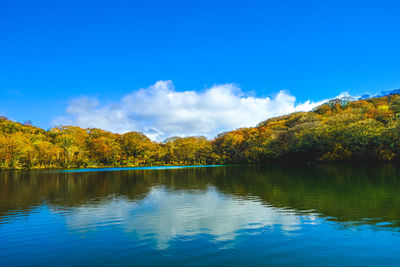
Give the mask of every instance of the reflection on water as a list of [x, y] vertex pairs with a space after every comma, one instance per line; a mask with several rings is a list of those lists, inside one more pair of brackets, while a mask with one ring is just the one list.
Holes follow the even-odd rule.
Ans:
[[400, 168], [388, 164], [371, 166], [328, 165], [308, 166], [229, 166], [210, 168], [173, 169], [163, 170], [136, 170], [63, 173], [51, 171], [18, 172], [14, 171], [0, 172], [0, 265], [52, 265], [56, 263], [87, 265], [161, 264], [166, 262], [172, 264], [228, 264], [320, 264], [329, 261], [333, 264], [375, 264], [385, 261], [387, 265], [400, 263], [400, 258], [397, 248], [400, 243], [400, 175]]
[[223, 195], [211, 187], [204, 191], [178, 192], [169, 192], [161, 187], [155, 187], [148, 194], [145, 199], [133, 203], [123, 198], [105, 200], [96, 205], [79, 207], [66, 220], [67, 228], [80, 232], [95, 230], [97, 226], [106, 222], [120, 226], [126, 234], [134, 232], [141, 238], [145, 238], [150, 235], [157, 241], [157, 248], [162, 249], [168, 248], [168, 242], [178, 237], [188, 237], [206, 233], [216, 240], [234, 240], [239, 230], [254, 229], [266, 227], [277, 227], [287, 234], [300, 228], [300, 217], [289, 211], [285, 211], [263, 205], [257, 201], [238, 199]]

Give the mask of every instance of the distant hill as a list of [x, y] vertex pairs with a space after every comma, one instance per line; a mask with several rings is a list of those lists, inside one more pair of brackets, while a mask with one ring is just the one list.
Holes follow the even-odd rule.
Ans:
[[392, 161], [400, 159], [400, 89], [385, 93], [384, 96], [370, 98], [365, 96], [356, 101], [346, 98], [332, 100], [308, 112], [298, 112], [287, 115], [269, 119], [260, 123], [255, 127], [243, 128], [221, 134], [213, 140], [208, 140], [204, 137], [169, 138], [163, 143], [153, 142], [142, 133], [132, 132], [120, 135], [98, 129], [86, 129], [70, 126], [55, 127], [47, 131], [27, 124], [22, 124], [0, 117], [0, 168], [55, 168], [117, 166], [179, 165], [196, 164], [250, 163], [261, 164], [273, 161], [305, 162], [358, 161]]
[[381, 93], [377, 95], [371, 96], [369, 94], [365, 94], [358, 98], [360, 99], [357, 100], [362, 100], [372, 98], [376, 98], [386, 96], [395, 95], [400, 94], [400, 89], [394, 89], [396, 90], [386, 91], [381, 91]]

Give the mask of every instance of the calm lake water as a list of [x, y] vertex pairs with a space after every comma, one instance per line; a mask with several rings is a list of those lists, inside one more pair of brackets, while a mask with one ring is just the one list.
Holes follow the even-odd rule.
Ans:
[[393, 165], [317, 165], [311, 166], [232, 166], [168, 169], [153, 169], [76, 172], [32, 171], [0, 171], [0, 266], [63, 266], [184, 265], [206, 266], [213, 265], [236, 266], [240, 265], [353, 266], [400, 266], [400, 167]]

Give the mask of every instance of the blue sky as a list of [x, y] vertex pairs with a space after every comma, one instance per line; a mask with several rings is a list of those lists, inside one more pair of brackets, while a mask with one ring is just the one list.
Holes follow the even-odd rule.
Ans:
[[[92, 118], [81, 119], [75, 110], [104, 117], [104, 111], [129, 109], [121, 106], [125, 98], [133, 95], [137, 98], [139, 88], [153, 90], [157, 81], [164, 81], [170, 91], [182, 99], [184, 92], [191, 92], [204, 100], [195, 101], [197, 106], [207, 102], [208, 92], [220, 84], [240, 101], [248, 99], [261, 100], [268, 97], [273, 101], [282, 90], [297, 100], [291, 110], [308, 99], [313, 103], [337, 96], [343, 91], [355, 96], [400, 87], [400, 21], [399, 17], [400, 2], [395, 1], [147, 1], [33, 1], [3, 0], [0, 4], [0, 113], [18, 121], [32, 120], [34, 125], [47, 128], [57, 123], [74, 123], [81, 126], [91, 127]], [[140, 130], [163, 131], [162, 137], [178, 133], [187, 123], [176, 128], [177, 120], [160, 128], [159, 123], [163, 118], [154, 114], [149, 117], [134, 111], [120, 117], [131, 120], [125, 127], [110, 124], [114, 118], [103, 124], [98, 119], [99, 127], [115, 131]], [[148, 99], [160, 93], [149, 92], [144, 95], [150, 105], [158, 107], [164, 104]], [[209, 134], [241, 125], [237, 122], [202, 134]], [[90, 113], [86, 108], [72, 106], [84, 102], [90, 106]], [[255, 121], [245, 121], [242, 126], [251, 126]], [[183, 132], [183, 134], [197, 134], [196, 130]], [[218, 107], [212, 106], [212, 112], [218, 112]], [[203, 111], [197, 116], [206, 116]], [[162, 114], [165, 107], [156, 114]], [[138, 105], [136, 101], [128, 105]]]

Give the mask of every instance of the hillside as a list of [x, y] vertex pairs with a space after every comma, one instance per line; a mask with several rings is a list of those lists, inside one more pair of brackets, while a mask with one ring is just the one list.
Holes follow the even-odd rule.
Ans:
[[400, 94], [387, 95], [387, 96], [350, 101], [346, 99], [336, 99], [318, 107], [310, 112], [299, 112], [267, 120], [252, 128], [244, 128], [221, 134], [213, 140], [208, 140], [204, 137], [170, 138], [162, 143], [153, 142], [143, 134], [135, 132], [116, 134], [98, 129], [86, 129], [70, 126], [55, 127], [47, 131], [39, 128], [14, 122], [2, 117], [0, 119], [0, 168], [62, 168], [108, 166], [131, 166], [196, 164], [253, 163], [261, 164], [271, 161], [367, 161], [373, 160], [388, 161], [400, 159]]
[[215, 141], [217, 151], [229, 162], [255, 162], [260, 163], [270, 160], [309, 161], [327, 161], [378, 160], [387, 161], [399, 159], [400, 153], [400, 95], [387, 95], [389, 96], [352, 101], [345, 99], [336, 99], [318, 107], [311, 112], [300, 112], [267, 120], [260, 123], [257, 127], [236, 130], [219, 136]]

